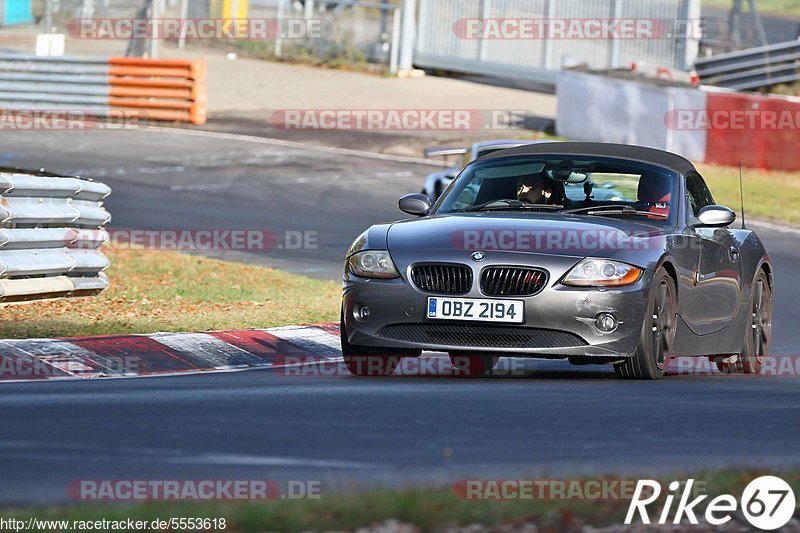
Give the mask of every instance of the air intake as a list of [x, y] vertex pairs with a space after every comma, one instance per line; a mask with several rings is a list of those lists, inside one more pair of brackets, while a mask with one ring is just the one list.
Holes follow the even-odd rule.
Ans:
[[466, 294], [471, 290], [472, 284], [472, 270], [468, 267], [463, 265], [443, 264], [425, 264], [412, 267], [411, 276], [413, 282], [416, 287], [425, 292], [440, 294]]
[[533, 268], [511, 267], [489, 267], [483, 271], [481, 279], [481, 289], [484, 294], [492, 296], [529, 296], [537, 294], [544, 288], [547, 281], [547, 274], [544, 270]]

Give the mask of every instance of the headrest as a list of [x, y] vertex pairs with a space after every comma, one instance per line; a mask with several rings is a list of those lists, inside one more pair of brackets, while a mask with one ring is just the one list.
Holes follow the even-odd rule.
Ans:
[[640, 179], [638, 187], [638, 198], [639, 202], [656, 203], [669, 202], [672, 189], [672, 180], [667, 176], [656, 174], [643, 174]]

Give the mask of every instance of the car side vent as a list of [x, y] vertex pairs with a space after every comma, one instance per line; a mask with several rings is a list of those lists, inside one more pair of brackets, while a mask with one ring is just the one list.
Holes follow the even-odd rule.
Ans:
[[484, 294], [494, 296], [529, 296], [537, 294], [545, 287], [547, 280], [547, 272], [543, 270], [534, 268], [508, 267], [489, 267], [483, 271], [481, 279], [481, 289]]
[[425, 264], [414, 266], [411, 271], [411, 277], [413, 282], [416, 287], [425, 292], [440, 294], [466, 294], [471, 290], [472, 284], [472, 271], [469, 267], [461, 265], [445, 264]]

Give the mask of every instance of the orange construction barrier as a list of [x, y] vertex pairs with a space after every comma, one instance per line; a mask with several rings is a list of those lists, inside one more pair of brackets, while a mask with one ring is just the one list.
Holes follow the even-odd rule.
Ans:
[[108, 102], [112, 109], [124, 111], [125, 115], [154, 120], [187, 121], [197, 125], [206, 123], [207, 117], [207, 68], [205, 62], [193, 60], [166, 60], [120, 57], [109, 58], [110, 96]]

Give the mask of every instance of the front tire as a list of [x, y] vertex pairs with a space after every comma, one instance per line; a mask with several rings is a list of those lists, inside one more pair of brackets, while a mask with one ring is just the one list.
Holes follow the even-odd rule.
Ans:
[[772, 309], [772, 295], [766, 274], [762, 269], [755, 280], [751, 297], [749, 319], [746, 324], [745, 336], [742, 351], [734, 361], [730, 362], [719, 361], [716, 363], [719, 371], [726, 373], [759, 374], [768, 356], [771, 339]]
[[676, 284], [664, 268], [659, 268], [654, 277], [650, 296], [648, 300], [643, 326], [638, 345], [633, 356], [623, 362], [614, 365], [615, 372], [620, 377], [626, 379], [644, 379], [653, 380], [662, 378], [672, 356], [672, 348], [674, 343], [677, 309]]

